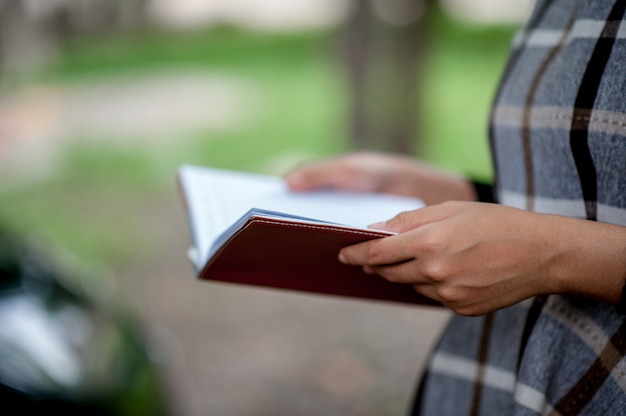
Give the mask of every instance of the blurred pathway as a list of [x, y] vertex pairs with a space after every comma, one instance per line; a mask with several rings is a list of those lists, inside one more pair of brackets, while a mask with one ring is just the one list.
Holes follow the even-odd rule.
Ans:
[[150, 261], [138, 262], [119, 272], [120, 292], [150, 325], [158, 350], [168, 369], [179, 415], [260, 416], [334, 415], [341, 416], [392, 416], [405, 414], [420, 370], [428, 352], [449, 315], [440, 309], [351, 300], [197, 281], [184, 255], [189, 242], [183, 210], [173, 196], [167, 199], [148, 202], [152, 208], [143, 220], [154, 225], [153, 234], [158, 242]]
[[[379, 416], [404, 414], [426, 355], [448, 316], [446, 311], [283, 292], [197, 281], [185, 254], [189, 243], [188, 226], [174, 186], [166, 195], [136, 195], [124, 205], [124, 214], [134, 219], [150, 246], [149, 255], [142, 254], [116, 272], [120, 300], [145, 319], [154, 344], [154, 354], [164, 362], [175, 405], [175, 416], [296, 416], [300, 415]], [[97, 131], [125, 139], [147, 140], [146, 147], [158, 143], [159, 137], [182, 137], [185, 129], [236, 122], [249, 108], [241, 103], [254, 103], [253, 91], [217, 78], [182, 78], [166, 74], [136, 82], [123, 79], [65, 90], [49, 89], [29, 90], [0, 104], [0, 118], [4, 115], [4, 136], [0, 131], [0, 169], [23, 178], [33, 173], [32, 165], [54, 170], [56, 153], [62, 149], [64, 138]], [[150, 110], [146, 104], [163, 103]], [[110, 144], [125, 145], [123, 141]]]
[[0, 100], [0, 175], [5, 179], [4, 183], [42, 178], [53, 173], [58, 166], [59, 158], [69, 141], [101, 141], [114, 146], [145, 146], [146, 150], [170, 142], [176, 143], [200, 131], [209, 131], [228, 128], [253, 116], [257, 110], [257, 91], [244, 80], [208, 72], [174, 68], [169, 70], [130, 73], [93, 80], [87, 79], [67, 85], [27, 86]]

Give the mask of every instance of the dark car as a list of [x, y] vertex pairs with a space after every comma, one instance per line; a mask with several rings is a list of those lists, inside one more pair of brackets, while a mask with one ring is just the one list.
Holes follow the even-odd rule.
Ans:
[[69, 415], [79, 414], [100, 415], [165, 415], [169, 413], [159, 367], [148, 355], [149, 346], [142, 336], [141, 327], [128, 316], [102, 304], [82, 291], [72, 289], [68, 279], [52, 267], [52, 262], [23, 240], [0, 228], [0, 402], [5, 410], [15, 409], [16, 414], [42, 414], [46, 413]]

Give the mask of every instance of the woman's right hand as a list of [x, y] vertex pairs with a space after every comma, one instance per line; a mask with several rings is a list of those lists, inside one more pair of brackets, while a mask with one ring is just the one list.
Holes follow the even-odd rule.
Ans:
[[288, 185], [293, 191], [310, 191], [323, 188], [339, 189], [353, 191], [376, 192], [417, 197], [421, 199], [428, 205], [432, 205], [450, 200], [467, 201], [477, 200], [473, 187], [467, 179], [440, 170], [405, 156], [371, 152], [357, 152], [304, 164], [291, 172], [285, 177]]

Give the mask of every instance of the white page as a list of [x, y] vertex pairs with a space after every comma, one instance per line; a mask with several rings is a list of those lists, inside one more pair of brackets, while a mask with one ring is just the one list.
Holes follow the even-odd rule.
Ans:
[[269, 176], [186, 165], [179, 170], [180, 178], [187, 200], [190, 217], [196, 231], [194, 235], [198, 257], [195, 261], [198, 266], [204, 264], [212, 244], [224, 231], [252, 208], [257, 208], [274, 211], [357, 227], [364, 228], [373, 223], [386, 220], [401, 212], [423, 207], [423, 203], [417, 199], [383, 194], [340, 192], [336, 191], [291, 192], [281, 178]]

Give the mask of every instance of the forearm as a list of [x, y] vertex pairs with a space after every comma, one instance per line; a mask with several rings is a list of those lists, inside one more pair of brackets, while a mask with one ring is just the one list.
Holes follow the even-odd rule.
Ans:
[[559, 217], [555, 222], [558, 253], [553, 264], [551, 274], [554, 278], [556, 292], [578, 295], [614, 304], [619, 302], [626, 279], [626, 227], [615, 225], [590, 221]]

